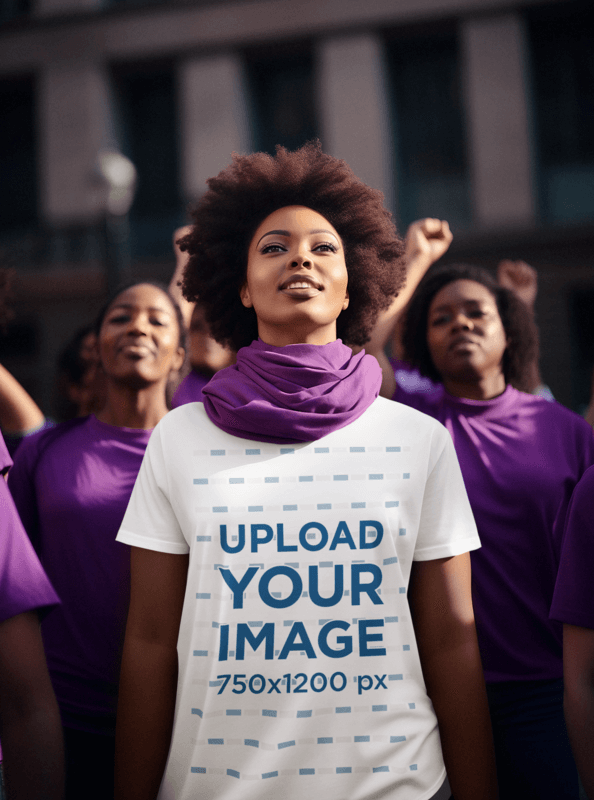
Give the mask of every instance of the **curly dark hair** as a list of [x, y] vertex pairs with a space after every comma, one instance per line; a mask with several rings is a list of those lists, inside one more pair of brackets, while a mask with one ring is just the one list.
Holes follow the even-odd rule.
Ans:
[[360, 181], [345, 162], [322, 152], [320, 143], [315, 140], [292, 152], [278, 145], [275, 156], [259, 153], [243, 156], [234, 154], [232, 164], [207, 182], [209, 187], [191, 214], [194, 222], [191, 232], [178, 241], [180, 248], [191, 254], [181, 283], [184, 296], [191, 301], [201, 300], [214, 339], [236, 350], [251, 343], [258, 335], [255, 309], [243, 307], [239, 294], [246, 277], [248, 247], [257, 228], [268, 215], [284, 206], [301, 205], [316, 211], [331, 223], [342, 239], [348, 276], [350, 303], [337, 319], [337, 335], [349, 344], [360, 345], [366, 342], [380, 311], [388, 307], [404, 282], [405, 268], [403, 259], [404, 243], [397, 233], [391, 214], [383, 206], [383, 195]]
[[536, 325], [525, 304], [510, 290], [501, 286], [486, 269], [470, 265], [459, 264], [437, 267], [429, 271], [419, 285], [410, 301], [403, 327], [403, 344], [407, 361], [427, 377], [441, 383], [442, 377], [433, 364], [427, 341], [427, 325], [429, 308], [434, 297], [445, 286], [457, 280], [470, 280], [481, 284], [486, 287], [495, 299], [497, 307], [508, 341], [502, 364], [505, 381], [521, 391], [529, 391], [531, 387], [527, 385], [529, 364], [538, 359], [538, 333]]

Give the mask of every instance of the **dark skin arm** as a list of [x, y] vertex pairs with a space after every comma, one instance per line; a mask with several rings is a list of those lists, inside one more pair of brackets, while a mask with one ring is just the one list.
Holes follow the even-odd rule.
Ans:
[[0, 623], [0, 737], [2, 742], [3, 762], [8, 800], [22, 798], [28, 800], [61, 800], [64, 789], [64, 759], [62, 730], [58, 708], [47, 669], [37, 614], [32, 611], [17, 615]]
[[564, 624], [563, 629], [564, 697], [564, 709], [568, 732], [575, 760], [580, 776], [588, 797], [594, 797], [594, 630], [587, 628]]
[[425, 682], [437, 716], [444, 760], [453, 796], [458, 800], [497, 800], [497, 782], [491, 728], [484, 681], [477, 640], [471, 598], [469, 553], [454, 557], [413, 563], [409, 593], [410, 604]]
[[131, 595], [121, 671], [116, 734], [115, 800], [153, 800], [157, 795], [164, 771], [171, 741], [178, 675], [177, 641], [187, 579], [188, 556], [162, 553], [132, 546], [131, 565]]

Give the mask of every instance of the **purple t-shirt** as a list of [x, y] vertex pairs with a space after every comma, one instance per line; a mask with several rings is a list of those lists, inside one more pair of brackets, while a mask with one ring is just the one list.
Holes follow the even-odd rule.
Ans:
[[115, 541], [150, 435], [150, 431], [115, 427], [89, 416], [27, 438], [18, 451], [9, 484], [26, 530], [34, 543], [44, 568], [62, 600], [62, 605], [41, 625], [50, 673], [64, 722], [67, 726], [99, 733], [112, 733], [114, 728], [120, 660], [129, 598], [130, 559], [129, 548]]
[[563, 523], [573, 488], [587, 468], [594, 463], [594, 438], [591, 427], [580, 417], [559, 404], [508, 387], [502, 395], [487, 401], [478, 401], [453, 397], [443, 390], [437, 395], [410, 394], [398, 389], [393, 398], [428, 414], [444, 424], [452, 436], [483, 547], [471, 554], [473, 575], [473, 600], [485, 677], [488, 682], [556, 678], [562, 675], [561, 625], [548, 619], [558, 566]]
[[552, 619], [573, 625], [594, 629], [594, 587], [593, 583], [594, 569], [594, 467], [590, 467], [584, 474], [573, 493], [568, 511], [564, 535], [560, 562], [550, 615]]
[[5, 472], [11, 467], [13, 462], [11, 457], [6, 446], [3, 436], [0, 433], [0, 475], [4, 475]]
[[9, 490], [4, 479], [0, 478], [0, 623], [19, 614], [29, 611], [54, 606], [60, 602], [38, 559], [21, 523]]
[[176, 390], [172, 399], [171, 404], [172, 409], [191, 402], [202, 402], [203, 398], [202, 391], [203, 387], [209, 382], [211, 376], [206, 376], [192, 370], [182, 381]]

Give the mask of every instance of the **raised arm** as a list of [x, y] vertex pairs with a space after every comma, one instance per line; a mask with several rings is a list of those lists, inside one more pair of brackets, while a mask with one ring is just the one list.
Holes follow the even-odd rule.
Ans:
[[[499, 284], [512, 291], [525, 305], [533, 317], [534, 315], [534, 307], [538, 290], [538, 275], [536, 270], [525, 262], [520, 260], [513, 260], [505, 259], [500, 262], [497, 269], [497, 279]], [[537, 358], [528, 365], [526, 380], [526, 385], [530, 391], [534, 391], [543, 384]]]
[[425, 683], [437, 716], [444, 759], [453, 796], [458, 800], [497, 800], [496, 770], [488, 706], [472, 608], [470, 558], [467, 553], [450, 558], [414, 562], [410, 585], [409, 598]]
[[377, 358], [382, 368], [383, 378], [381, 396], [392, 398], [396, 387], [393, 371], [384, 351], [388, 342], [392, 337], [404, 310], [416, 288], [430, 266], [446, 252], [453, 238], [447, 222], [432, 218], [427, 218], [412, 223], [409, 227], [405, 239], [405, 257], [407, 268], [407, 275], [405, 285], [387, 310], [381, 313], [374, 327], [370, 341], [365, 346], [365, 350]]
[[169, 290], [177, 302], [181, 310], [186, 328], [189, 328], [193, 310], [195, 304], [186, 300], [181, 291], [180, 283], [188, 258], [188, 254], [181, 251], [176, 241], [190, 232], [192, 226], [183, 226], [175, 231], [173, 237], [173, 246], [176, 259], [176, 266], [174, 274], [169, 285]]
[[28, 393], [6, 368], [0, 364], [0, 427], [5, 434], [17, 435], [26, 433], [42, 426], [45, 420], [43, 413]]
[[115, 800], [152, 800], [156, 798], [165, 768], [171, 740], [178, 676], [177, 642], [186, 584], [188, 556], [164, 553], [133, 547], [131, 558], [131, 594], [121, 671], [116, 733]]

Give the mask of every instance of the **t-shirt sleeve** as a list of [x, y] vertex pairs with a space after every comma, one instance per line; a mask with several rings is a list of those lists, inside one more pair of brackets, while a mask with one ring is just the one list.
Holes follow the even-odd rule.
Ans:
[[189, 552], [189, 545], [184, 537], [173, 507], [163, 447], [163, 425], [158, 425], [151, 436], [124, 518], [117, 537], [117, 541], [137, 547], [173, 554], [185, 554]]
[[6, 445], [1, 432], [0, 434], [0, 474], [4, 475], [10, 468], [12, 466], [13, 462]]
[[60, 602], [37, 557], [21, 523], [11, 496], [4, 480], [0, 477], [0, 538], [2, 542], [0, 549], [0, 622], [27, 611], [51, 607]]
[[594, 572], [594, 519], [592, 515], [592, 503], [594, 495], [594, 467], [590, 467], [575, 488], [568, 510], [559, 567], [550, 614], [550, 618], [569, 624], [594, 629], [594, 585], [592, 579]]
[[463, 480], [459, 464], [450, 435], [445, 428], [437, 425], [433, 437], [431, 458], [423, 496], [417, 540], [413, 560], [420, 561], [431, 560], [458, 555], [479, 548], [481, 544]]
[[11, 493], [20, 519], [35, 549], [39, 548], [39, 523], [36, 488], [35, 483], [35, 473], [38, 468], [43, 468], [39, 464], [43, 437], [46, 432], [42, 431], [26, 438], [15, 455], [15, 462], [9, 473], [8, 484]]

